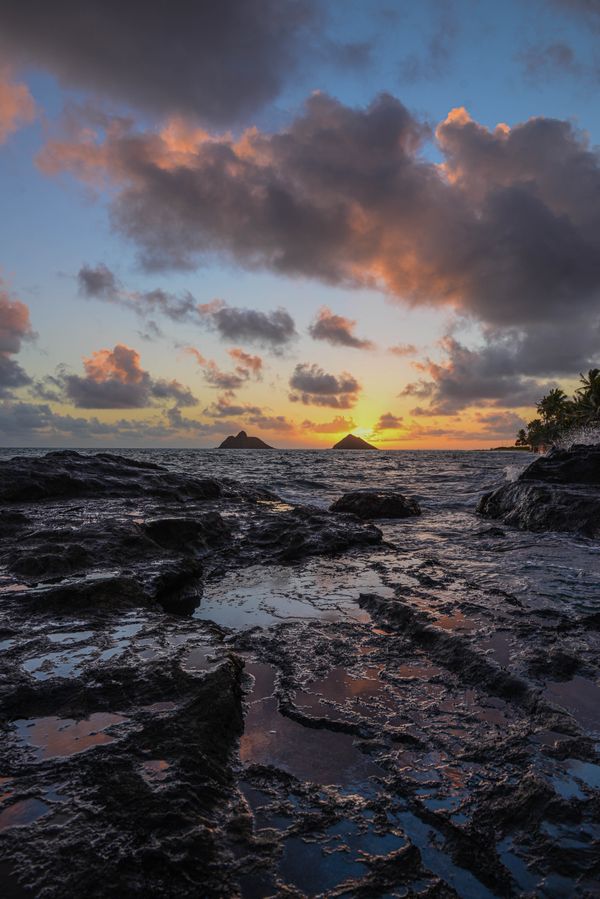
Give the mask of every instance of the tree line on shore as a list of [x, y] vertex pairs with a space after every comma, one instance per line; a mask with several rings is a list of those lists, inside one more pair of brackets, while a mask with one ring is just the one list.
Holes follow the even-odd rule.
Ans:
[[579, 428], [593, 426], [600, 426], [600, 369], [593, 368], [586, 375], [580, 374], [580, 387], [576, 389], [572, 397], [568, 397], [562, 389], [554, 388], [538, 402], [536, 408], [539, 417], [532, 420], [526, 427], [519, 430], [514, 445], [521, 447], [531, 447], [534, 451], [553, 444], [562, 436]]

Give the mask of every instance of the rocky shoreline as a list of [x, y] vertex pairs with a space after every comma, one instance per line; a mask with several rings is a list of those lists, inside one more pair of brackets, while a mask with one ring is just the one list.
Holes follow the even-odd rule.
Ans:
[[516, 481], [504, 485], [482, 497], [477, 511], [486, 517], [500, 520], [506, 524], [533, 531], [550, 530], [573, 532], [592, 537], [600, 534], [600, 446], [576, 445], [567, 450], [554, 449], [544, 456], [538, 458], [520, 473]]
[[[600, 825], [596, 740], [585, 716], [575, 717], [557, 703], [562, 684], [592, 684], [598, 675], [599, 621], [528, 612], [518, 595], [494, 595], [492, 631], [490, 595], [429, 558], [403, 557], [401, 535], [429, 512], [403, 495], [360, 490], [336, 505], [339, 512], [285, 503], [268, 490], [224, 478], [198, 478], [111, 454], [58, 453], [0, 462], [0, 721], [0, 847], [3, 880], [11, 896], [133, 895], [204, 896], [340, 895], [511, 896], [542, 889], [541, 895], [586, 895], [597, 878]], [[503, 540], [493, 527], [478, 537], [487, 544]], [[557, 851], [558, 834], [572, 847]], [[549, 458], [555, 480], [560, 460]], [[539, 483], [523, 477], [519, 489]]]

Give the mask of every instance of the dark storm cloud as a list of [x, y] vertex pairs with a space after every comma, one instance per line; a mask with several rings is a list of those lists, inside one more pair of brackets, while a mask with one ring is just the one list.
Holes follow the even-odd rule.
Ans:
[[322, 340], [334, 345], [360, 349], [371, 349], [375, 346], [371, 341], [356, 337], [353, 333], [356, 321], [333, 313], [330, 309], [324, 307], [319, 310], [316, 318], [309, 327], [309, 334], [316, 340]]
[[134, 0], [60, 0], [51, 4], [45, 0], [4, 0], [0, 5], [0, 47], [3, 56], [13, 61], [49, 70], [68, 87], [82, 88], [150, 112], [192, 115], [217, 124], [236, 122], [279, 94], [283, 81], [291, 75], [302, 48], [300, 43], [314, 17], [314, 0], [220, 0], [211, 3], [198, 0], [152, 0], [151, 4]]
[[[113, 224], [138, 244], [147, 263], [190, 266], [212, 255], [227, 256], [249, 269], [260, 267], [293, 276], [309, 276], [329, 284], [376, 287], [409, 304], [446, 306], [507, 334], [516, 328], [532, 336], [547, 324], [560, 331], [573, 325], [582, 344], [598, 323], [600, 290], [600, 157], [571, 122], [538, 117], [511, 128], [501, 125], [490, 131], [472, 120], [464, 109], [454, 109], [436, 131], [437, 145], [444, 158], [443, 167], [429, 162], [421, 148], [430, 133], [397, 99], [384, 94], [366, 108], [352, 109], [325, 95], [316, 93], [286, 130], [271, 134], [250, 130], [237, 141], [229, 137], [196, 140], [183, 156], [172, 148], [169, 136], [117, 130], [89, 139], [48, 144], [39, 163], [50, 173], [66, 168], [86, 179], [99, 170], [113, 180], [116, 191]], [[294, 328], [282, 310], [279, 319], [265, 322], [263, 313], [245, 314], [224, 305], [210, 304], [205, 315], [224, 338], [239, 340], [268, 336], [282, 345]], [[570, 353], [575, 368], [584, 364], [585, 351]]]
[[306, 405], [313, 405], [344, 409], [353, 407], [357, 401], [361, 386], [352, 375], [345, 373], [338, 376], [330, 374], [315, 364], [297, 364], [289, 382], [292, 392], [289, 397], [292, 402], [301, 402]]
[[281, 349], [296, 336], [295, 324], [290, 314], [282, 307], [267, 313], [252, 309], [232, 307], [221, 301], [198, 306], [200, 314], [219, 334], [226, 341], [241, 341], [262, 346], [267, 346], [275, 350]]

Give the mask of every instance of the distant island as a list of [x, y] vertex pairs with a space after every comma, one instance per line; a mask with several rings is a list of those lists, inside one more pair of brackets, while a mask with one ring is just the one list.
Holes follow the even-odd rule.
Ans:
[[524, 451], [528, 452], [531, 451], [531, 447], [526, 445], [525, 446], [519, 445], [511, 445], [509, 446], [500, 446], [489, 448], [491, 452], [492, 451]]
[[254, 436], [248, 436], [246, 432], [242, 429], [236, 436], [230, 435], [222, 442], [218, 448], [249, 449], [275, 449], [267, 444], [259, 438]]
[[354, 450], [363, 450], [368, 449], [373, 450], [377, 450], [378, 448], [359, 437], [352, 434], [348, 434], [331, 448], [333, 449]]

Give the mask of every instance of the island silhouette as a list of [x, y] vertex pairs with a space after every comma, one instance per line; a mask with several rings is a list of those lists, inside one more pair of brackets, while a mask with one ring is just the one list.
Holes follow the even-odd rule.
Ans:
[[333, 446], [332, 449], [357, 450], [362, 450], [366, 449], [375, 450], [378, 448], [359, 437], [352, 434], [348, 434]]
[[236, 436], [231, 435], [224, 439], [218, 448], [249, 449], [275, 449], [263, 441], [259, 438], [254, 436], [248, 436], [246, 432], [242, 430]]

